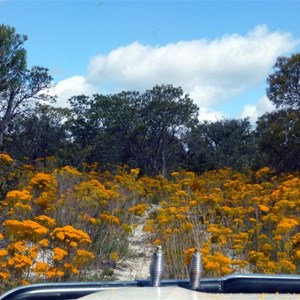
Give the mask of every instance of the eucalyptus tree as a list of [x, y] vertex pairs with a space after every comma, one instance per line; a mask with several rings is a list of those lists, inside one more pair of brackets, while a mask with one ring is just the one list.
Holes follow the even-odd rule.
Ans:
[[139, 92], [120, 92], [122, 93], [111, 95], [104, 95], [96, 94], [90, 97], [83, 95], [73, 97], [69, 100], [71, 107], [71, 117], [68, 122], [73, 141], [74, 149], [76, 149], [78, 163], [85, 161], [90, 163], [97, 162], [103, 165], [109, 165], [114, 166], [118, 164], [128, 164], [131, 159], [131, 144], [132, 138], [136, 133], [135, 123], [137, 119], [137, 113], [139, 98]]
[[300, 109], [294, 110], [289, 109], [284, 111], [284, 109], [265, 114], [257, 121], [257, 129], [259, 140], [259, 148], [261, 155], [265, 162], [265, 164], [279, 172], [288, 172], [298, 170], [300, 170], [300, 162], [299, 158], [300, 150]]
[[59, 108], [44, 104], [38, 104], [32, 111], [24, 116], [17, 116], [14, 123], [10, 125], [10, 131], [8, 135], [7, 150], [17, 159], [21, 160], [26, 157], [33, 161], [37, 158], [44, 158], [48, 156], [55, 156], [61, 164], [68, 163], [68, 157], [71, 147], [71, 141], [68, 134], [68, 129], [66, 126], [66, 121], [69, 116], [69, 110], [66, 108]]
[[208, 170], [220, 169], [226, 167], [230, 167], [236, 170], [242, 171], [252, 166], [257, 154], [257, 147], [256, 134], [247, 118], [245, 119], [226, 119], [214, 122], [210, 122], [206, 121], [201, 123], [190, 131], [185, 137], [187, 152], [187, 164], [188, 168], [198, 172], [202, 172]]
[[268, 99], [277, 107], [273, 112], [264, 114], [257, 122], [257, 130], [259, 138], [259, 149], [267, 165], [279, 171], [291, 171], [300, 169], [299, 159], [300, 149], [300, 52], [287, 57], [278, 57], [274, 67], [274, 72], [269, 75], [267, 79], [268, 86], [266, 91]]
[[8, 127], [16, 116], [26, 112], [37, 101], [49, 99], [49, 95], [45, 93], [50, 86], [52, 78], [48, 73], [47, 69], [43, 67], [35, 66], [29, 69], [27, 67], [26, 51], [23, 45], [27, 39], [27, 36], [18, 34], [12, 26], [0, 25], [0, 149], [3, 149], [4, 145], [4, 136], [7, 131]]
[[111, 95], [95, 95], [88, 97], [83, 95], [74, 97], [69, 100], [71, 105], [72, 117], [70, 121], [70, 127], [76, 150], [80, 147], [83, 158], [90, 162], [96, 161], [103, 165], [127, 164], [131, 166], [138, 167], [144, 172], [165, 175], [174, 165], [179, 163], [180, 157], [184, 152], [181, 138], [188, 128], [197, 121], [198, 108], [188, 96], [184, 94], [181, 88], [177, 88], [170, 85], [156, 86], [142, 94], [135, 91], [126, 91]]
[[267, 77], [267, 82], [268, 86], [266, 92], [269, 99], [277, 108], [290, 109], [295, 109], [300, 108], [300, 53], [296, 53], [291, 55], [290, 57], [278, 57], [276, 62], [273, 68], [274, 72]]
[[181, 87], [175, 87], [172, 85], [158, 85], [147, 91], [142, 95], [141, 121], [144, 125], [144, 131], [141, 137], [144, 144], [141, 148], [141, 152], [145, 161], [154, 173], [166, 176], [168, 171], [175, 166], [182, 164], [181, 160], [183, 155], [184, 145], [182, 138], [186, 133], [191, 128], [198, 122], [198, 108], [189, 95], [184, 93]]

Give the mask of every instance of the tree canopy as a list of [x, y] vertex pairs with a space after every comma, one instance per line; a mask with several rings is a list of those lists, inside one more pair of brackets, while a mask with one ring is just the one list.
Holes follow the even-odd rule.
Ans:
[[300, 170], [300, 163], [299, 159], [300, 147], [300, 110], [281, 110], [269, 113], [268, 113], [259, 118], [257, 130], [259, 140], [258, 140], [260, 151], [263, 155], [266, 164], [271, 167], [281, 172]]
[[268, 76], [267, 80], [268, 86], [266, 93], [269, 99], [276, 107], [275, 111], [265, 114], [258, 119], [257, 126], [259, 149], [266, 164], [279, 171], [294, 171], [300, 169], [299, 161], [300, 141], [300, 137], [299, 133], [300, 127], [300, 52], [287, 57], [278, 57], [274, 68], [274, 72]]
[[20, 159], [26, 155], [32, 162], [40, 156], [55, 156], [61, 164], [70, 164], [78, 168], [85, 163], [96, 163], [103, 168], [115, 169], [119, 165], [126, 165], [139, 168], [142, 174], [167, 176], [170, 172], [180, 169], [187, 169], [199, 172], [227, 167], [240, 171], [250, 168], [255, 169], [266, 165], [280, 171], [292, 171], [300, 169], [298, 161], [299, 152], [300, 96], [300, 54], [296, 53], [288, 57], [278, 57], [273, 72], [267, 76], [268, 86], [266, 92], [269, 99], [276, 107], [274, 111], [263, 115], [258, 119], [256, 129], [252, 126], [248, 119], [222, 119], [215, 122], [199, 122], [199, 109], [189, 95], [184, 93], [183, 88], [171, 85], [157, 85], [143, 92], [125, 91], [113, 94], [75, 95], [69, 99], [69, 108], [64, 109], [51, 106], [43, 101], [52, 99], [47, 93], [52, 79], [46, 68], [37, 66], [28, 68], [24, 44], [28, 37], [17, 33], [13, 27], [0, 24], [0, 151], [5, 151]]
[[72, 118], [70, 126], [75, 143], [85, 145], [88, 152], [84, 154], [88, 161], [95, 160], [102, 163], [127, 164], [138, 166], [144, 171], [165, 174], [170, 167], [170, 163], [174, 164], [177, 158], [173, 154], [175, 149], [182, 150], [180, 139], [192, 124], [197, 122], [198, 108], [188, 96], [183, 94], [182, 89], [168, 85], [156, 86], [142, 94], [135, 92], [124, 92], [110, 96], [96, 95], [92, 97], [78, 96], [70, 99]]
[[30, 69], [27, 68], [26, 51], [23, 45], [27, 38], [27, 36], [18, 34], [13, 27], [2, 25], [0, 25], [0, 101], [0, 149], [3, 148], [4, 136], [8, 126], [17, 115], [26, 112], [36, 100], [49, 99], [49, 95], [43, 94], [50, 86], [52, 78], [48, 73], [47, 69], [43, 67], [35, 66]]
[[274, 66], [274, 72], [267, 77], [268, 87], [266, 91], [267, 96], [272, 103], [278, 108], [300, 108], [300, 53], [296, 53], [288, 57], [278, 57], [278, 58]]
[[187, 134], [185, 139], [187, 150], [187, 165], [188, 169], [200, 172], [228, 167], [238, 170], [243, 170], [251, 167], [254, 162], [257, 152], [255, 133], [248, 119], [225, 119], [214, 122], [204, 122], [200, 123]]

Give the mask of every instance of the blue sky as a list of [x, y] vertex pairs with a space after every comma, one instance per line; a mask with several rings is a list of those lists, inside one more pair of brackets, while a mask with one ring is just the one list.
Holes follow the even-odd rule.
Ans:
[[299, 21], [300, 1], [278, 0], [262, 0], [258, 1], [234, 0], [197, 1], [187, 0], [151, 0], [128, 1], [104, 0], [54, 0], [0, 0], [0, 22], [15, 27], [18, 33], [27, 34], [29, 38], [25, 45], [28, 52], [28, 64], [48, 67], [56, 85], [53, 92], [58, 95], [58, 106], [64, 106], [70, 96], [79, 94], [112, 93], [124, 90], [138, 90], [142, 92], [151, 88], [156, 84], [171, 84], [182, 87], [200, 107], [200, 119], [216, 120], [225, 117], [250, 117], [252, 121], [265, 112], [273, 109], [265, 97], [266, 79], [279, 55], [288, 55], [299, 51], [300, 31]]

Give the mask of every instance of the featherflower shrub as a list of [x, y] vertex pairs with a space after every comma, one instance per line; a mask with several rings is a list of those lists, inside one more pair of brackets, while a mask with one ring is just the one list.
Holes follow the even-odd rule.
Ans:
[[73, 242], [81, 244], [87, 243], [91, 243], [92, 241], [89, 235], [83, 231], [79, 229], [77, 229], [70, 225], [65, 225], [67, 226], [59, 227], [55, 228], [50, 234], [51, 238], [56, 240], [59, 241], [66, 243], [70, 245]]
[[29, 220], [20, 221], [16, 220], [8, 220], [4, 222], [3, 221], [3, 226], [7, 229], [8, 233], [8, 234], [12, 240], [16, 240], [20, 239], [21, 240], [36, 241], [42, 238], [47, 234], [49, 230], [45, 227], [36, 222]]
[[56, 224], [56, 223], [55, 219], [52, 218], [48, 216], [44, 215], [41, 215], [34, 217], [34, 220], [43, 226], [47, 228], [53, 228]]
[[14, 162], [13, 158], [9, 155], [5, 153], [0, 153], [0, 199], [2, 200], [10, 190], [15, 189], [17, 184], [16, 184], [18, 177], [18, 165], [14, 163]]
[[14, 162], [13, 158], [11, 158], [8, 154], [4, 153], [0, 153], [0, 164], [6, 165], [10, 165]]
[[27, 188], [31, 193], [34, 199], [34, 203], [44, 210], [49, 210], [53, 209], [53, 206], [56, 200], [56, 192], [58, 183], [54, 176], [50, 174], [44, 173], [39, 172], [39, 173], [34, 174], [32, 178], [30, 180]]
[[83, 249], [78, 249], [76, 252], [76, 254], [73, 259], [72, 262], [73, 266], [74, 266], [79, 270], [83, 268], [85, 266], [91, 262], [95, 259], [95, 255], [91, 252]]
[[146, 211], [148, 206], [145, 204], [138, 204], [128, 209], [129, 212], [133, 212], [136, 216], [142, 216], [145, 212]]
[[5, 201], [2, 203], [5, 205], [12, 207], [16, 204], [20, 202], [23, 203], [27, 203], [33, 198], [28, 190], [18, 191], [20, 190], [11, 190], [6, 194]]
[[[0, 206], [4, 219], [1, 225], [2, 237], [9, 243], [9, 248], [0, 249], [0, 271], [5, 282], [3, 288], [24, 282], [44, 280], [50, 281], [71, 280], [82, 278], [92, 263], [100, 270], [113, 261], [113, 267], [128, 254], [128, 239], [136, 225], [137, 218], [140, 218], [147, 208], [146, 204], [139, 201], [145, 196], [144, 185], [139, 181], [137, 169], [120, 168], [114, 175], [108, 172], [100, 173], [93, 167], [93, 174], [79, 171], [72, 167], [54, 168], [55, 161], [47, 160], [47, 168], [41, 164], [20, 166], [19, 173], [19, 185], [7, 192]], [[92, 253], [97, 252], [97, 257]]]
[[[236, 270], [241, 271], [271, 273], [284, 271], [289, 273], [296, 272], [300, 266], [297, 232], [299, 228], [300, 213], [299, 204], [300, 180], [295, 175], [285, 174], [278, 176], [274, 176], [274, 172], [268, 168], [264, 168], [258, 171], [241, 174], [228, 169], [206, 172], [201, 175], [192, 174], [182, 171], [174, 173], [169, 181], [164, 179], [160, 183], [160, 194], [165, 196], [156, 211], [150, 215], [144, 226], [144, 230], [152, 237], [152, 242], [159, 240], [161, 245], [165, 248], [171, 248], [178, 253], [183, 252], [183, 259], [187, 261], [186, 249], [192, 249], [191, 245], [202, 248], [209, 244], [208, 250], [203, 254], [204, 266], [207, 276], [214, 276], [227, 274]], [[175, 254], [169, 249], [166, 256], [167, 263], [171, 265]], [[186, 273], [177, 273], [177, 276], [186, 276]], [[170, 273], [176, 270], [167, 269]], [[280, 253], [285, 253], [284, 259]], [[283, 268], [285, 261], [287, 267]], [[185, 211], [183, 207], [189, 207]]]
[[[187, 277], [187, 266], [195, 247], [200, 248], [204, 263], [205, 276], [221, 276], [232, 272], [289, 273], [298, 273], [300, 268], [300, 239], [299, 235], [300, 209], [300, 180], [297, 174], [276, 174], [268, 168], [240, 173], [227, 168], [198, 174], [182, 170], [174, 172], [167, 178], [142, 176], [137, 169], [121, 166], [114, 171], [100, 171], [97, 165], [85, 165], [80, 171], [70, 166], [59, 168], [49, 158], [47, 168], [40, 164], [16, 167], [13, 162], [4, 166], [4, 162], [0, 161], [0, 186], [4, 177], [9, 184], [5, 186], [0, 207], [3, 218], [0, 231], [7, 245], [0, 250], [0, 277], [2, 281], [1, 289], [22, 282], [84, 280], [89, 279], [91, 267], [101, 270], [98, 280], [115, 277], [116, 266], [132, 255], [129, 242], [138, 225], [142, 222], [146, 242], [162, 246], [165, 252], [166, 270], [165, 276], [169, 278]], [[7, 178], [12, 176], [17, 183], [13, 187]]]
[[47, 273], [50, 267], [50, 265], [48, 263], [40, 261], [36, 262], [36, 263], [33, 268], [33, 272], [38, 276], [42, 276], [44, 278], [46, 277], [46, 273]]
[[29, 187], [38, 189], [43, 190], [54, 187], [57, 185], [57, 181], [49, 174], [43, 173], [36, 173], [31, 179], [29, 183]]

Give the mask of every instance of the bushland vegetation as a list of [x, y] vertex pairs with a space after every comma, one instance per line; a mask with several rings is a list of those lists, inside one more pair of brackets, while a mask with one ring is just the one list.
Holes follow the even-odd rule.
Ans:
[[0, 151], [9, 154], [19, 161], [24, 161], [25, 156], [31, 164], [38, 158], [55, 157], [60, 167], [69, 165], [80, 169], [83, 162], [90, 164], [97, 163], [105, 170], [114, 170], [120, 165], [127, 165], [131, 168], [139, 168], [142, 175], [161, 175], [165, 177], [172, 172], [181, 169], [189, 170], [199, 173], [228, 167], [242, 172], [246, 169], [259, 169], [266, 166], [279, 172], [288, 172], [299, 170], [300, 121], [299, 114], [300, 104], [299, 95], [300, 53], [293, 54], [289, 57], [278, 57], [273, 72], [267, 78], [267, 96], [274, 105], [274, 111], [262, 115], [257, 121], [256, 125], [250, 123], [249, 119], [222, 119], [215, 122], [201, 122], [198, 108], [193, 99], [179, 87], [169, 84], [157, 85], [143, 92], [133, 91], [123, 91], [115, 94], [75, 95], [69, 99], [67, 109], [51, 105], [56, 97], [50, 97], [49, 90], [53, 81], [46, 68], [40, 67], [27, 68], [25, 43], [28, 36], [18, 34], [11, 26], [0, 25], [0, 50], [1, 54], [0, 69]]
[[166, 266], [165, 278], [182, 278], [187, 276], [187, 267], [195, 247], [201, 248], [205, 273], [206, 277], [226, 275], [235, 272], [282, 273], [298, 274], [300, 266], [300, 212], [299, 208], [300, 190], [300, 179], [296, 174], [290, 173], [278, 175], [267, 167], [258, 170], [241, 173], [229, 168], [205, 172], [201, 174], [189, 171], [172, 172], [168, 178], [157, 176], [141, 176], [138, 169], [131, 169], [127, 166], [119, 167], [113, 172], [103, 171], [96, 165], [84, 165], [81, 171], [71, 166], [57, 167], [54, 157], [31, 164], [20, 164], [8, 155], [0, 154], [1, 183], [6, 182], [6, 193], [0, 203], [1, 216], [0, 235], [1, 239], [0, 262], [1, 291], [13, 286], [35, 282], [110, 280], [117, 279], [116, 267], [132, 255], [129, 250], [128, 239], [137, 225], [142, 219], [143, 229], [152, 245], [162, 245], [165, 254]]
[[52, 79], [45, 67], [27, 68], [25, 44], [27, 37], [19, 34], [10, 26], [0, 25], [0, 196], [0, 279], [1, 291], [17, 285], [32, 282], [117, 279], [116, 269], [132, 255], [129, 245], [129, 238], [141, 221], [150, 245], [162, 245], [165, 253], [167, 278], [187, 277], [186, 266], [195, 247], [201, 248], [206, 276], [217, 276], [237, 272], [281, 273], [299, 273], [300, 255], [299, 195], [300, 107], [300, 53], [278, 58], [273, 71], [267, 78], [267, 96], [275, 106], [274, 111], [262, 115], [254, 126], [248, 119], [224, 119], [214, 122], [199, 122], [199, 107], [181, 88], [170, 85], [157, 85], [144, 92], [126, 91], [109, 95], [75, 95], [69, 99], [69, 108], [52, 107], [53, 98], [47, 92]]

